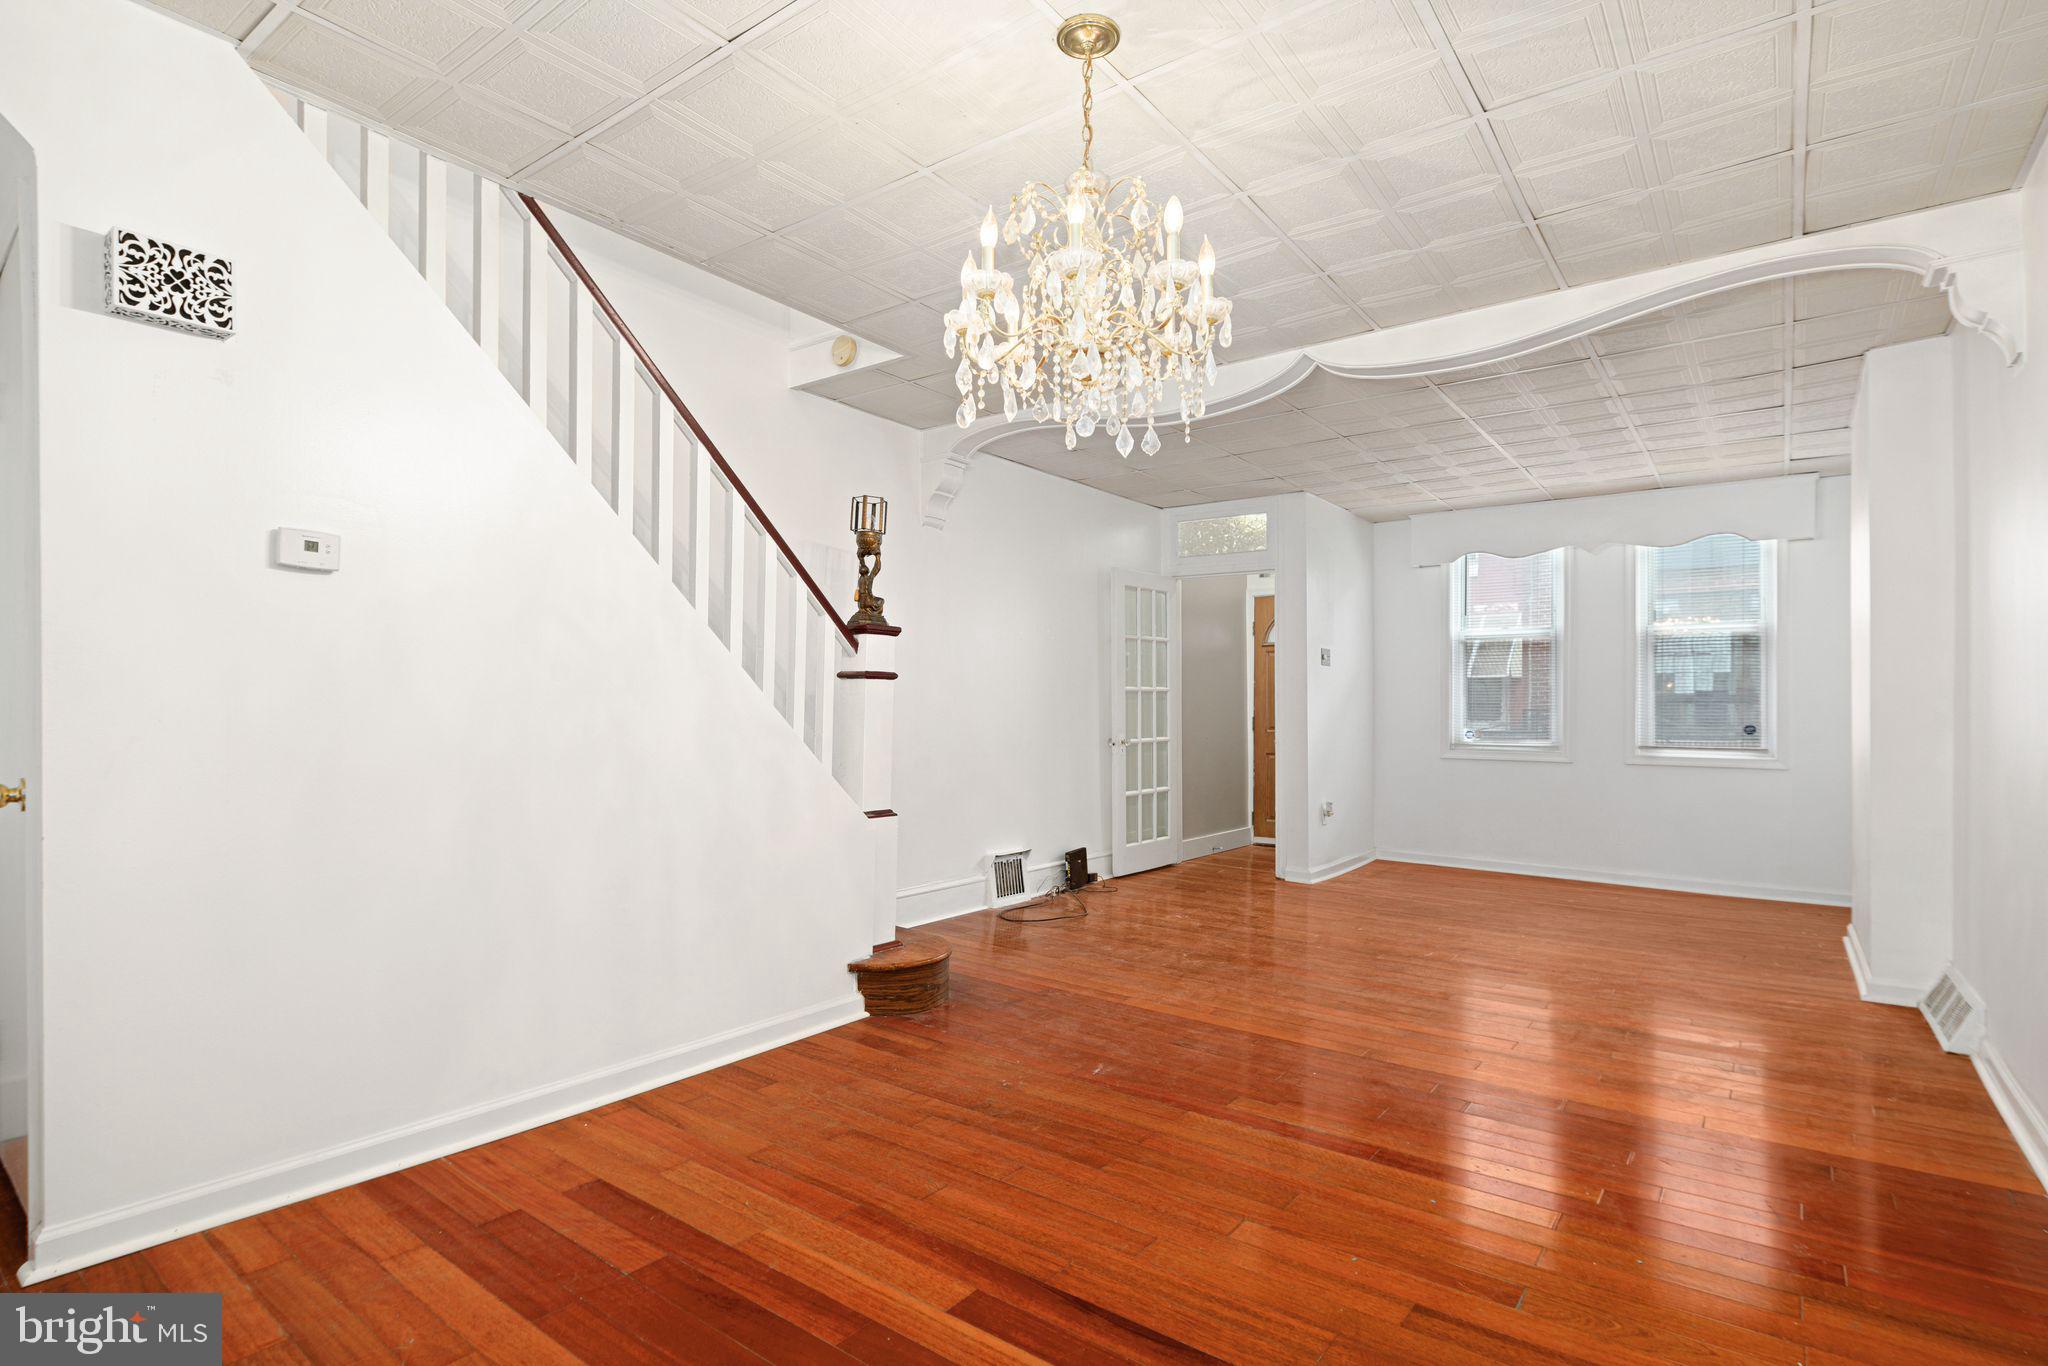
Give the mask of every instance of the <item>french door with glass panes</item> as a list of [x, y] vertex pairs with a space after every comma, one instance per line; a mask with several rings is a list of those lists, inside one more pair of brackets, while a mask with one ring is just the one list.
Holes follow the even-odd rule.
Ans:
[[1180, 594], [1176, 579], [1119, 570], [1112, 575], [1110, 612], [1112, 675], [1111, 720], [1111, 801], [1113, 813], [1112, 873], [1118, 877], [1178, 861], [1180, 806], [1178, 735], [1181, 706], [1179, 679]]

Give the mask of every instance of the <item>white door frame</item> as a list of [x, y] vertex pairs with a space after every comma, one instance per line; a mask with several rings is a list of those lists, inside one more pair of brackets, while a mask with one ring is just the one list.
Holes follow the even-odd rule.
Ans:
[[[1291, 782], [1300, 764], [1298, 742], [1289, 738], [1306, 730], [1299, 695], [1289, 691], [1288, 682], [1300, 684], [1298, 656], [1286, 644], [1302, 631], [1297, 601], [1306, 602], [1305, 568], [1300, 554], [1302, 531], [1298, 501], [1305, 495], [1271, 496], [1165, 509], [1162, 518], [1161, 569], [1176, 579], [1222, 575], [1270, 575], [1273, 580], [1276, 641], [1274, 703], [1277, 738], [1275, 765], [1275, 839], [1253, 841], [1275, 849], [1275, 877], [1285, 879], [1291, 856], [1299, 858], [1298, 831], [1305, 826], [1305, 805], [1291, 801]], [[1242, 514], [1263, 512], [1268, 518], [1268, 538], [1265, 550], [1238, 554], [1184, 556], [1178, 553], [1179, 522]], [[1247, 660], [1247, 714], [1249, 718], [1252, 660]], [[1248, 751], [1252, 743], [1247, 722], [1245, 742]], [[1246, 609], [1246, 630], [1250, 628], [1250, 602]], [[1177, 749], [1173, 761], [1182, 762]], [[1251, 782], [1248, 757], [1247, 785]]]
[[[1107, 641], [1109, 665], [1109, 792], [1111, 807], [1111, 876], [1121, 876], [1178, 862], [1182, 811], [1181, 591], [1177, 577], [1131, 570], [1116, 570], [1111, 572], [1107, 600]], [[1135, 753], [1129, 743], [1146, 737], [1130, 735], [1127, 687], [1164, 687], [1167, 711], [1164, 750], [1167, 777], [1164, 786], [1166, 823], [1149, 837], [1131, 843], [1129, 813], [1134, 795], [1128, 777]], [[1166, 680], [1162, 683], [1136, 684], [1126, 681], [1127, 664], [1134, 656], [1126, 650], [1126, 591], [1152, 590], [1166, 595]]]

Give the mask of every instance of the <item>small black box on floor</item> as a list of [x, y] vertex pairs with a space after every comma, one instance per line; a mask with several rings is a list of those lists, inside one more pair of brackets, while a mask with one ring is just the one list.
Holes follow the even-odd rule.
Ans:
[[1084, 847], [1068, 851], [1064, 856], [1065, 868], [1065, 884], [1068, 889], [1077, 889], [1090, 883], [1094, 878], [1088, 868], [1088, 850]]

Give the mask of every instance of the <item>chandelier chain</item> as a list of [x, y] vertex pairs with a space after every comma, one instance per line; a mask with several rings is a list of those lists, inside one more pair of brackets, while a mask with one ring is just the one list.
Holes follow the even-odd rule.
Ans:
[[1082, 107], [1084, 138], [1083, 143], [1082, 169], [1092, 171], [1092, 146], [1094, 134], [1092, 123], [1093, 95], [1092, 90], [1092, 73], [1093, 57], [1083, 60], [1083, 96]]

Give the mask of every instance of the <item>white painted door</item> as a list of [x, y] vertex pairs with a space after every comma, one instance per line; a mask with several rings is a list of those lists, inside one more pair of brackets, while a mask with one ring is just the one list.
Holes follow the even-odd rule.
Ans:
[[1118, 877], [1178, 861], [1180, 822], [1180, 592], [1176, 579], [1127, 571], [1112, 574], [1110, 607], [1112, 678], [1111, 715], [1111, 801], [1113, 813], [1112, 873]]
[[34, 591], [38, 525], [27, 378], [27, 247], [16, 231], [16, 211], [6, 192], [14, 187], [0, 184], [0, 784], [27, 786], [29, 805], [0, 807], [0, 1155], [35, 1224], [39, 1202], [28, 1192], [15, 1141], [28, 1133], [31, 1000], [27, 957], [40, 816], [37, 763], [39, 653]]

